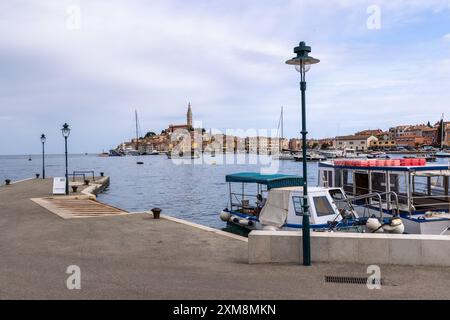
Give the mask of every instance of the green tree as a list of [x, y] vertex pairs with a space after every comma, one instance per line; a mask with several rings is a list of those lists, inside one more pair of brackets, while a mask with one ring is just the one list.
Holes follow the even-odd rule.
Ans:
[[441, 145], [442, 136], [443, 128], [443, 124], [444, 126], [443, 120], [441, 120], [438, 127], [437, 134], [436, 145], [440, 147]]
[[145, 138], [152, 137], [150, 136], [155, 136], [156, 134], [154, 132], [150, 131], [151, 132], [147, 132], [145, 136]]
[[323, 150], [325, 150], [329, 148], [329, 145], [326, 143], [322, 143], [321, 148]]

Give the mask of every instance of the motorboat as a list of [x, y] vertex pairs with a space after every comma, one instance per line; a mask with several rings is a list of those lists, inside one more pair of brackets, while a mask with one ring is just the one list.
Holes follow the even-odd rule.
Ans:
[[295, 154], [291, 152], [280, 152], [282, 153], [277, 153], [271, 156], [275, 160], [295, 160]]
[[109, 152], [109, 156], [123, 156], [125, 155], [123, 151], [122, 150], [118, 150], [112, 149]]
[[329, 149], [325, 150], [320, 150], [320, 154], [327, 158], [327, 159], [332, 158], [340, 158], [343, 156], [344, 152], [343, 150]]
[[[229, 206], [220, 213], [220, 219], [230, 225], [252, 230], [300, 230], [303, 226], [303, 202], [304, 198], [303, 191], [304, 180], [300, 176], [277, 174], [263, 174], [252, 172], [243, 172], [227, 175], [225, 180], [229, 185]], [[379, 216], [373, 215], [361, 218], [353, 208], [350, 200], [342, 188], [334, 187], [319, 187], [308, 188], [307, 200], [309, 207], [310, 228], [315, 231], [364, 232], [379, 232], [402, 233], [404, 229], [400, 220], [395, 217], [386, 218], [380, 206]], [[246, 186], [256, 194], [254, 195], [245, 190]], [[234, 184], [238, 186], [237, 191], [233, 189]]]
[[389, 159], [390, 157], [384, 152], [373, 152], [368, 154], [367, 153], [367, 158], [372, 159]]
[[[410, 158], [404, 159], [384, 160], [380, 159], [372, 160], [361, 160], [347, 159], [323, 162], [319, 163], [319, 186], [330, 188], [341, 188], [349, 198], [357, 199], [352, 204], [359, 216], [367, 216], [379, 212], [380, 204], [384, 215], [392, 217], [399, 216], [404, 224], [406, 233], [417, 234], [449, 234], [450, 224], [450, 200], [449, 193], [450, 165], [434, 164], [427, 164], [425, 158]], [[392, 208], [396, 208], [393, 213]]]
[[440, 151], [435, 153], [435, 157], [440, 158], [450, 158], [450, 152]]
[[[326, 157], [317, 153], [308, 153], [307, 156], [307, 161], [321, 161], [326, 160]], [[298, 156], [294, 156], [294, 160], [298, 162], [304, 161], [303, 160], [303, 156], [301, 155], [296, 155]]]
[[355, 150], [350, 148], [345, 148], [343, 152], [343, 157], [346, 158], [355, 158], [365, 159], [367, 158], [367, 154], [361, 153]]
[[428, 154], [425, 154], [420, 156], [418, 155], [409, 155], [402, 157], [405, 159], [425, 158], [427, 162], [436, 162], [436, 156]]
[[177, 152], [172, 151], [167, 153], [167, 158], [170, 159], [196, 159], [201, 157], [197, 151], [189, 152], [185, 152], [181, 151]]

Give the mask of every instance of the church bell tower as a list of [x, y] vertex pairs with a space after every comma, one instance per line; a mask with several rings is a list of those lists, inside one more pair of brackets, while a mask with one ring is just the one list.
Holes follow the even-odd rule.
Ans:
[[192, 113], [191, 105], [189, 101], [188, 105], [187, 116], [187, 125], [189, 128], [193, 128]]

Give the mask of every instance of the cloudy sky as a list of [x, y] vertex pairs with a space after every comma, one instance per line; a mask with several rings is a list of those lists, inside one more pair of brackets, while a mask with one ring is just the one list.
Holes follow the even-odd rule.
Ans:
[[331, 0], [181, 1], [108, 0], [86, 1], [13, 0], [0, 2], [0, 154], [21, 154], [38, 153], [40, 149], [39, 137], [42, 132], [48, 136], [47, 148], [50, 153], [62, 153], [63, 143], [59, 128], [67, 121], [73, 129], [70, 138], [70, 152], [99, 152], [110, 148], [133, 135], [133, 111], [138, 109], [142, 130], [160, 132], [170, 123], [184, 123], [187, 103], [191, 101], [195, 120], [202, 121], [204, 128], [227, 129], [269, 129], [277, 126], [281, 106], [285, 106], [285, 136], [298, 136], [300, 120], [298, 73], [283, 62], [293, 56], [292, 49], [302, 39], [312, 46], [312, 55], [322, 61], [308, 72], [308, 124], [311, 137], [324, 137], [346, 134], [365, 128], [387, 128], [391, 125], [431, 121], [436, 122], [444, 111], [450, 118], [450, 0], [361, 1]]

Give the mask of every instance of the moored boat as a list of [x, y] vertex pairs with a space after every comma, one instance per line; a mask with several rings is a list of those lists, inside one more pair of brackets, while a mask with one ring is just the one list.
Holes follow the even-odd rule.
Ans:
[[436, 162], [436, 156], [428, 154], [425, 154], [420, 156], [416, 155], [409, 155], [402, 157], [405, 159], [426, 158], [424, 159], [428, 162]]
[[439, 151], [441, 152], [436, 152], [435, 155], [436, 157], [441, 158], [450, 158], [450, 152], [449, 152]]
[[295, 154], [290, 152], [280, 152], [282, 153], [277, 153], [271, 156], [275, 160], [295, 160]]
[[319, 186], [342, 188], [349, 197], [358, 197], [373, 194], [377, 196], [356, 203], [355, 210], [360, 214], [364, 213], [369, 215], [377, 212], [380, 205], [387, 216], [392, 216], [392, 206], [398, 207], [398, 213], [405, 226], [405, 233], [422, 234], [449, 234], [450, 222], [450, 202], [449, 191], [450, 165], [426, 165], [426, 158], [409, 158], [407, 159], [385, 160], [345, 160], [328, 161], [319, 163]]
[[[229, 206], [220, 213], [220, 218], [229, 224], [252, 230], [260, 229], [265, 230], [298, 230], [302, 229], [303, 209], [302, 205], [303, 199], [303, 179], [299, 176], [278, 174], [266, 175], [250, 172], [243, 172], [225, 176], [229, 186], [229, 195], [230, 199]], [[364, 232], [379, 232], [402, 233], [404, 229], [400, 220], [395, 217], [386, 219], [380, 207], [379, 216], [374, 215], [363, 217], [359, 216], [352, 206], [352, 199], [348, 198], [342, 188], [313, 187], [308, 189], [308, 200], [311, 229], [317, 231]], [[250, 185], [257, 195], [250, 195], [245, 190], [245, 185]], [[232, 184], [239, 184], [239, 192], [233, 192]], [[254, 203], [249, 202], [254, 199]]]
[[[308, 153], [307, 156], [307, 161], [321, 161], [326, 160], [326, 157], [321, 155], [317, 153]], [[294, 156], [294, 160], [298, 162], [304, 161], [303, 160], [303, 156], [301, 155], [296, 155], [298, 156]]]
[[367, 158], [372, 159], [389, 159], [390, 157], [384, 152], [373, 152], [368, 154], [367, 153]]
[[200, 156], [198, 152], [182, 152], [184, 151], [176, 152], [172, 151], [167, 153], [167, 158], [170, 159], [195, 159], [200, 158]]

